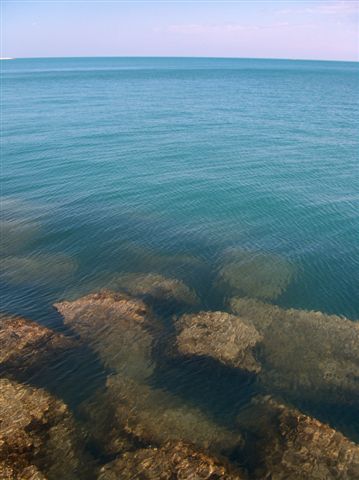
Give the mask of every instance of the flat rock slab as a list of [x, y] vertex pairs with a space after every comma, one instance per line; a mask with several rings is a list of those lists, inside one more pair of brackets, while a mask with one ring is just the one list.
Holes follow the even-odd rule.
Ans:
[[246, 371], [255, 373], [259, 372], [261, 368], [255, 357], [255, 346], [263, 339], [254, 326], [243, 323], [240, 317], [223, 312], [201, 312], [196, 314], [185, 314], [178, 318], [175, 322], [177, 337], [176, 341], [178, 352], [183, 355], [194, 355], [211, 357], [228, 366], [242, 369]]
[[103, 291], [98, 293], [94, 293], [73, 301], [64, 301], [54, 305], [63, 317], [64, 323], [72, 328], [86, 342], [97, 352], [105, 366], [117, 372], [138, 378], [145, 378], [152, 374], [155, 365], [152, 359], [152, 348], [154, 341], [154, 336], [160, 331], [160, 326], [149, 307], [142, 300], [123, 293], [117, 293], [110, 291]]
[[239, 421], [259, 439], [253, 447], [258, 457], [262, 462], [262, 466], [253, 473], [253, 477], [258, 479], [269, 478], [273, 480], [337, 480], [353, 480], [359, 478], [359, 446], [353, 443], [340, 433], [323, 423], [302, 413], [296, 409], [280, 403], [270, 397], [259, 397], [252, 400], [252, 405], [240, 415]]
[[[48, 478], [50, 480], [62, 478], [77, 480], [86, 477], [85, 462], [81, 446], [80, 438], [75, 430], [75, 423], [66, 405], [42, 389], [35, 388], [7, 379], [0, 379], [0, 471], [5, 478], [13, 472], [14, 476], [9, 478], [34, 479]], [[83, 470], [83, 476], [79, 473]]]
[[230, 303], [232, 311], [241, 317], [243, 321], [255, 327], [262, 336], [261, 349], [261, 357], [262, 369], [260, 377], [272, 393], [277, 390], [294, 399], [306, 399], [316, 402], [324, 402], [334, 404], [359, 404], [359, 323], [333, 315], [328, 315], [318, 312], [282, 308], [252, 299], [242, 298], [233, 298]]
[[12, 373], [17, 374], [22, 372], [36, 369], [61, 353], [67, 350], [78, 346], [78, 342], [72, 339], [29, 320], [20, 317], [16, 317], [5, 315], [0, 315], [0, 373]]
[[235, 471], [226, 464], [216, 458], [195, 449], [193, 446], [181, 442], [177, 443], [168, 443], [160, 448], [152, 448], [140, 449], [133, 452], [128, 452], [109, 464], [104, 466], [101, 470], [98, 480], [115, 480], [119, 479], [124, 480], [186, 480], [214, 480], [218, 479], [229, 480], [240, 480], [246, 478], [240, 473]]

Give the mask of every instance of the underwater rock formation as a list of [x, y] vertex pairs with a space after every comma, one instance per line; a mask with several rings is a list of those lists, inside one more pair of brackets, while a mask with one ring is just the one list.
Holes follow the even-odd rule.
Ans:
[[117, 293], [109, 291], [103, 291], [98, 293], [93, 293], [74, 301], [64, 301], [54, 305], [64, 318], [64, 323], [78, 333], [82, 339], [90, 345], [98, 354], [105, 366], [117, 372], [139, 379], [145, 379], [152, 373], [155, 365], [152, 359], [153, 335], [161, 326], [152, 313], [150, 308], [141, 300], [124, 293]]
[[221, 267], [218, 274], [218, 285], [224, 284], [226, 292], [230, 291], [232, 296], [237, 294], [265, 300], [277, 298], [280, 294], [284, 292], [291, 280], [293, 275], [293, 268], [288, 261], [277, 255], [271, 254], [265, 254], [261, 252], [252, 252], [240, 250], [236, 250], [225, 256], [225, 263]]
[[240, 480], [244, 478], [241, 473], [232, 469], [221, 461], [197, 450], [190, 445], [182, 443], [173, 443], [169, 442], [160, 448], [146, 448], [126, 453], [114, 461], [102, 467], [98, 480], [134, 480], [138, 479], [147, 480], [187, 480], [191, 479], [196, 480]]
[[175, 321], [175, 325], [177, 332], [176, 344], [178, 352], [183, 355], [202, 355], [211, 357], [226, 365], [255, 373], [259, 372], [261, 368], [254, 355], [254, 350], [257, 344], [262, 340], [261, 336], [253, 326], [243, 323], [239, 317], [223, 312], [201, 312], [194, 314], [184, 314]]
[[114, 284], [114, 289], [121, 289], [126, 291], [132, 295], [144, 297], [155, 303], [159, 302], [171, 305], [199, 305], [199, 299], [194, 291], [192, 290], [181, 281], [173, 278], [168, 278], [158, 274], [152, 274], [130, 273], [117, 279]]
[[0, 470], [1, 478], [38, 480], [43, 479], [53, 480], [64, 479], [69, 480], [73, 479], [86, 478], [86, 461], [80, 446], [80, 440], [75, 431], [75, 423], [66, 405], [42, 389], [33, 388], [7, 379], [0, 379]]
[[159, 446], [169, 441], [179, 441], [190, 442], [198, 448], [204, 448], [216, 454], [235, 451], [242, 443], [242, 439], [238, 431], [232, 431], [216, 423], [198, 408], [189, 404], [183, 399], [163, 390], [155, 389], [148, 385], [138, 383], [132, 379], [119, 375], [115, 375], [108, 378], [105, 391], [100, 391], [94, 399], [83, 406], [84, 411], [89, 423], [97, 420], [102, 421], [99, 411], [111, 412], [110, 421], [107, 430], [102, 427], [92, 429], [99, 444], [105, 444], [106, 452], [115, 453], [117, 448], [120, 453], [126, 450], [126, 443], [131, 439], [136, 443], [145, 446]]
[[38, 283], [42, 284], [55, 283], [68, 279], [77, 269], [77, 263], [69, 256], [62, 254], [35, 254], [30, 256], [8, 256], [2, 259], [2, 270], [1, 275], [6, 282], [16, 285], [20, 285], [26, 283], [31, 282], [31, 284]]
[[77, 342], [73, 339], [56, 332], [29, 320], [19, 317], [15, 317], [7, 315], [0, 315], [0, 373], [13, 374], [17, 375], [24, 372], [34, 371], [38, 368], [65, 351], [73, 348], [77, 346]]
[[263, 337], [260, 347], [260, 353], [262, 368], [260, 379], [267, 387], [270, 392], [278, 391], [293, 399], [310, 400], [314, 402], [324, 402], [328, 404], [359, 404], [359, 323], [333, 315], [327, 315], [320, 312], [316, 312], [293, 309], [284, 309], [252, 299], [242, 298], [233, 298], [230, 303], [232, 311], [240, 316], [243, 321], [255, 327]]
[[254, 398], [251, 405], [241, 413], [238, 420], [242, 427], [246, 428], [256, 440], [251, 446], [251, 450], [255, 452], [255, 460], [256, 466], [253, 472], [253, 477], [258, 479], [269, 478], [273, 480], [306, 480], [310, 479], [353, 480], [359, 478], [359, 445], [354, 444], [340, 433], [319, 421], [306, 415], [295, 409], [282, 404], [267, 396]]

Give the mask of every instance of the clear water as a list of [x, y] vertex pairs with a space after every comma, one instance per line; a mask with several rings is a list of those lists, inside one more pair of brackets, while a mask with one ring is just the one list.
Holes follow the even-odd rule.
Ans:
[[[22, 59], [2, 62], [3, 177], [2, 182], [2, 311], [19, 314], [61, 330], [61, 318], [52, 307], [54, 302], [107, 286], [114, 276], [129, 272], [154, 272], [181, 279], [199, 293], [202, 309], [222, 309], [233, 292], [217, 288], [218, 272], [237, 254], [275, 259], [290, 272], [290, 279], [270, 301], [282, 306], [339, 314], [354, 320], [359, 319], [359, 208], [358, 63], [268, 60], [141, 58], [75, 58], [67, 59]], [[62, 376], [52, 380], [54, 389], [73, 400], [85, 394], [62, 364]], [[199, 402], [204, 388], [194, 388], [186, 369], [178, 366], [173, 388]], [[87, 386], [100, 381], [102, 366], [91, 364], [80, 372]], [[255, 297], [256, 275], [261, 275], [261, 264], [249, 272], [250, 295]], [[220, 393], [210, 401], [224, 411], [228, 396], [223, 385]], [[275, 268], [268, 276], [276, 286], [283, 271]], [[157, 380], [163, 383], [167, 373]], [[352, 418], [344, 420], [351, 426]]]

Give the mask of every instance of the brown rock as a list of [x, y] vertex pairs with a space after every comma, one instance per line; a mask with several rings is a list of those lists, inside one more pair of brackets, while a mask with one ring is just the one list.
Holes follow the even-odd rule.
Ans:
[[173, 443], [169, 442], [161, 448], [147, 448], [125, 453], [124, 455], [102, 468], [98, 480], [134, 480], [138, 479], [145, 480], [217, 480], [221, 479], [226, 480], [240, 480], [244, 478], [240, 472], [234, 471], [230, 467], [219, 460], [194, 449], [191, 445], [185, 444], [181, 442], [177, 443]]
[[5, 462], [0, 462], [0, 479], [3, 480], [48, 480], [48, 478], [44, 476], [42, 472], [41, 472], [33, 465], [17, 471], [15, 470]]
[[254, 471], [254, 478], [277, 480], [324, 480], [328, 479], [353, 480], [359, 478], [359, 445], [354, 444], [340, 433], [319, 421], [306, 415], [295, 409], [279, 403], [269, 397], [260, 397], [252, 400], [252, 406], [241, 414], [239, 422], [255, 435], [258, 440], [252, 448], [257, 452], [258, 460], [262, 460], [262, 466]]
[[320, 312], [315, 312], [293, 309], [284, 309], [252, 299], [242, 298], [234, 298], [231, 302], [231, 310], [240, 316], [243, 321], [255, 327], [263, 337], [260, 354], [262, 366], [260, 377], [261, 381], [272, 391], [276, 391], [294, 399], [304, 399], [316, 402], [358, 404], [359, 400], [359, 323], [333, 315], [327, 315]]
[[[75, 431], [75, 423], [66, 405], [43, 390], [34, 388], [6, 379], [0, 379], [0, 471], [4, 478], [40, 480], [46, 478], [53, 480], [61, 478], [74, 479], [84, 478], [86, 471], [84, 458], [79, 439]], [[80, 472], [84, 474], [83, 478]]]
[[150, 309], [142, 300], [134, 298], [124, 293], [116, 293], [109, 291], [104, 291], [91, 294], [71, 302], [66, 301], [55, 304], [55, 308], [62, 314], [65, 323], [76, 331], [84, 341], [88, 343], [99, 355], [104, 364], [118, 373], [123, 373], [130, 376], [143, 379], [147, 378], [153, 371], [155, 365], [152, 359], [152, 349], [154, 341], [154, 334], [158, 333], [160, 327]]
[[78, 344], [72, 339], [38, 324], [20, 317], [16, 317], [0, 315], [0, 372], [18, 374], [25, 371], [36, 370], [40, 366], [45, 364], [51, 359], [60, 353], [75, 347]]
[[175, 321], [177, 333], [177, 348], [180, 354], [187, 355], [201, 355], [211, 357], [226, 365], [242, 369], [251, 372], [260, 372], [260, 364], [256, 361], [254, 350], [257, 344], [261, 341], [262, 337], [253, 326], [247, 324], [241, 321], [239, 317], [223, 312], [201, 312], [196, 314], [187, 314], [183, 315]]

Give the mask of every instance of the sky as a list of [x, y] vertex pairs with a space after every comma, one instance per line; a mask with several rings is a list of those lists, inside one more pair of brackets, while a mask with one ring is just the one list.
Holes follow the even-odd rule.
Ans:
[[216, 1], [194, 0], [127, 0], [98, 1], [62, 0], [1, 0], [1, 57], [133, 56], [187, 56], [312, 59], [359, 61], [359, 0], [298, 0], [286, 1], [256, 0], [220, 0]]

